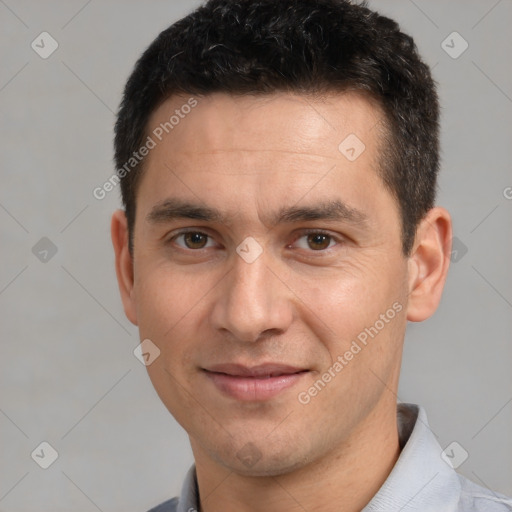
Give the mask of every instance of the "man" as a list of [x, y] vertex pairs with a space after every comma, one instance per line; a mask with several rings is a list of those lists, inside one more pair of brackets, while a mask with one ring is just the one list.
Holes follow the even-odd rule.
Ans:
[[195, 461], [186, 478], [180, 497], [159, 505], [153, 511], [430, 511], [512, 511], [512, 501], [455, 474], [428, 426], [425, 410], [413, 404], [398, 404], [396, 395], [406, 323], [427, 320], [438, 306], [448, 270], [452, 233], [449, 212], [434, 204], [438, 167], [438, 100], [429, 69], [418, 56], [413, 41], [391, 20], [345, 0], [212, 0], [160, 34], [140, 59], [127, 84], [116, 127], [115, 151], [125, 210], [113, 214], [112, 231], [119, 285], [126, 315], [139, 329], [150, 378], [164, 404], [189, 435]]

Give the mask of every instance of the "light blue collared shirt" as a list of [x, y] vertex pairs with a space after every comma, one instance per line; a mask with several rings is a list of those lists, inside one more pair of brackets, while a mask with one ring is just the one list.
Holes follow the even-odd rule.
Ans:
[[[512, 512], [512, 499], [480, 486], [458, 474], [446, 460], [456, 456], [453, 450], [447, 450], [448, 456], [441, 458], [442, 449], [429, 427], [425, 410], [420, 406], [402, 403], [397, 405], [397, 415], [401, 453], [393, 469], [384, 483], [377, 493], [361, 512]], [[182, 489], [180, 498], [173, 498], [150, 510], [149, 512], [197, 512], [199, 508], [199, 494], [194, 464], [187, 473]]]

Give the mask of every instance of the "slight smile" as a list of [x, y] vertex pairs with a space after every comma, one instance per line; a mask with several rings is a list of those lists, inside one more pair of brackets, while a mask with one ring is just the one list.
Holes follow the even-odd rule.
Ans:
[[216, 365], [203, 370], [205, 374], [217, 388], [221, 392], [240, 401], [263, 401], [271, 398], [297, 383], [310, 370], [286, 365], [269, 363], [251, 367], [235, 364], [228, 364]]

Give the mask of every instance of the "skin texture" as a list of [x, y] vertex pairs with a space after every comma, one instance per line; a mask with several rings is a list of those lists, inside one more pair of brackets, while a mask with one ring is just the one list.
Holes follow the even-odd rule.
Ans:
[[[280, 93], [260, 97], [219, 94], [198, 98], [198, 105], [148, 154], [138, 191], [133, 256], [129, 253], [126, 220], [122, 210], [113, 214], [112, 233], [120, 291], [128, 319], [139, 327], [141, 340], [148, 338], [161, 349], [160, 356], [146, 369], [163, 403], [189, 435], [196, 462], [202, 511], [361, 510], [384, 483], [399, 455], [396, 419], [396, 398], [406, 322], [428, 319], [438, 306], [448, 269], [451, 246], [451, 219], [444, 208], [432, 208], [419, 226], [411, 257], [402, 255], [399, 209], [377, 172], [382, 128], [381, 112], [372, 102], [354, 93], [329, 95], [319, 98]], [[214, 364], [233, 363], [251, 366], [275, 361], [307, 370], [294, 385], [266, 401], [241, 401], [221, 393], [202, 370]], [[271, 223], [272, 214], [285, 206], [315, 206], [336, 199], [361, 213], [356, 221], [324, 219]], [[308, 390], [344, 354], [364, 329], [374, 325], [394, 304], [399, 310], [357, 354], [306, 404], [298, 400], [299, 393]], [[171, 197], [219, 209], [226, 220], [166, 219], [164, 214], [149, 215]], [[170, 98], [154, 112], [148, 126], [148, 134], [189, 99], [183, 96]], [[356, 134], [366, 149], [352, 162], [337, 148], [349, 134]], [[263, 252], [250, 264], [235, 251], [246, 237], [254, 237]], [[184, 227], [208, 236], [172, 238]], [[309, 236], [304, 229], [321, 229], [331, 236], [323, 240]], [[239, 455], [249, 452], [256, 461], [249, 466]]]

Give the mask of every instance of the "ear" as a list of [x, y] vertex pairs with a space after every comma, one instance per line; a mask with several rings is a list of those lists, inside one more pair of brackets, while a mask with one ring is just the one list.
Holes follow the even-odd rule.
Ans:
[[115, 253], [115, 264], [118, 284], [126, 316], [133, 324], [137, 325], [137, 320], [134, 291], [134, 282], [133, 261], [129, 249], [129, 237], [127, 221], [125, 212], [121, 210], [117, 210], [112, 216], [111, 227], [111, 233], [112, 241]]
[[436, 207], [431, 209], [420, 223], [417, 230], [413, 249], [408, 261], [409, 291], [409, 297], [407, 311], [407, 320], [415, 322], [420, 322], [430, 317], [438, 307], [446, 279], [450, 261], [452, 238], [452, 224], [450, 215], [446, 209], [440, 207]]

